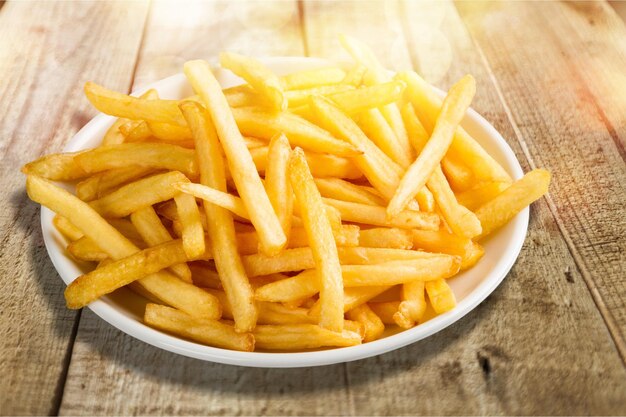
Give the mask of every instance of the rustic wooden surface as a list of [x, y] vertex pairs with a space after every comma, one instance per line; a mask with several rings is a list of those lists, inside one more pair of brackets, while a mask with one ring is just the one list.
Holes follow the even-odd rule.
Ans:
[[[181, 4], [157, 1], [97, 3], [0, 3], [0, 186], [5, 193], [0, 206], [0, 414], [334, 415], [502, 414], [626, 414], [626, 288], [624, 271], [626, 267], [626, 161], [626, 31], [624, 24], [606, 3], [459, 2], [373, 1], [317, 2], [202, 2]], [[202, 57], [213, 60], [221, 49], [256, 55], [305, 55], [344, 59], [336, 41], [339, 33], [355, 35], [372, 45], [386, 66], [397, 69], [414, 68], [443, 89], [467, 72], [476, 77], [479, 91], [473, 104], [507, 139], [525, 170], [541, 166], [554, 172], [550, 195], [532, 206], [529, 233], [516, 265], [493, 295], [460, 322], [427, 339], [391, 353], [353, 363], [295, 370], [251, 369], [200, 362], [156, 349], [116, 330], [87, 310], [77, 313], [64, 309], [62, 284], [44, 250], [37, 207], [26, 200], [19, 166], [41, 154], [58, 150], [94, 113], [82, 95], [82, 84], [89, 79], [120, 90], [131, 90], [178, 71], [186, 59]]]

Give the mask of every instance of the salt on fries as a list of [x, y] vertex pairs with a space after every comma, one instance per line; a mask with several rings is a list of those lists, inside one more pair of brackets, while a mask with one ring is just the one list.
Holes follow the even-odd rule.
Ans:
[[[206, 61], [188, 61], [183, 69], [196, 95], [180, 100], [163, 100], [154, 89], [137, 98], [89, 82], [84, 87], [88, 99], [99, 111], [117, 117], [104, 136], [100, 147], [79, 152], [47, 155], [24, 166], [29, 198], [55, 212], [53, 224], [68, 241], [67, 252], [76, 260], [98, 263], [92, 271], [75, 279], [65, 290], [68, 308], [80, 308], [124, 286], [148, 298], [143, 321], [151, 327], [203, 344], [234, 350], [294, 351], [326, 347], [346, 347], [377, 340], [397, 328], [408, 329], [456, 307], [455, 295], [446, 280], [478, 263], [485, 251], [481, 241], [512, 219], [520, 211], [547, 192], [551, 174], [538, 168], [516, 182], [460, 125], [475, 93], [475, 81], [466, 75], [441, 100], [433, 88], [414, 72], [390, 73], [380, 63], [370, 49], [355, 39], [343, 37], [342, 42], [356, 63], [350, 68], [326, 67], [279, 76], [255, 59], [231, 53], [220, 54], [220, 64], [243, 79], [243, 84], [222, 90]], [[52, 181], [73, 181], [76, 186], [76, 196], [57, 186]]]

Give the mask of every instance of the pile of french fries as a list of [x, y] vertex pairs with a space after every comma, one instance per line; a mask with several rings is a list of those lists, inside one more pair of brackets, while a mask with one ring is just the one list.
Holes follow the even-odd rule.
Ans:
[[[442, 101], [433, 88], [414, 72], [391, 73], [381, 66], [370, 49], [353, 38], [342, 37], [341, 41], [356, 63], [350, 68], [328, 67], [279, 76], [254, 59], [230, 53], [220, 55], [220, 65], [245, 80], [244, 84], [223, 90], [206, 61], [187, 61], [183, 70], [196, 95], [180, 100], [161, 100], [153, 89], [136, 98], [87, 82], [85, 90], [88, 100], [100, 111], [118, 118], [104, 136], [100, 147], [80, 152], [48, 155], [24, 166], [29, 198], [55, 212], [54, 225], [68, 239], [67, 252], [76, 260], [96, 263], [95, 269], [72, 282], [64, 292], [68, 307], [76, 310], [124, 286], [148, 298], [144, 318], [146, 325], [207, 345], [236, 350], [294, 351], [317, 348], [350, 346], [379, 339], [387, 329], [407, 329], [454, 308], [457, 301], [446, 280], [476, 264], [485, 252], [479, 243], [548, 191], [550, 174], [538, 168], [516, 181], [459, 125], [475, 94], [475, 81], [469, 74], [456, 83]], [[75, 196], [54, 184], [55, 180], [75, 183]]]

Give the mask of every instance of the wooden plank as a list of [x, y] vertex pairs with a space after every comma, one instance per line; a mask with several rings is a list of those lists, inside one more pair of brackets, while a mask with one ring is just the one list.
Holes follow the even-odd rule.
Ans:
[[[507, 103], [509, 115], [526, 156], [538, 166], [543, 166], [561, 175], [555, 176], [548, 202], [573, 256], [610, 330], [623, 359], [626, 360], [626, 284], [624, 280], [626, 241], [626, 219], [624, 215], [626, 172], [624, 145], [626, 138], [626, 78], [622, 70], [626, 64], [626, 46], [622, 43], [626, 32], [623, 24], [607, 5], [587, 3], [550, 3], [544, 8], [534, 4], [507, 4], [495, 8], [488, 4], [475, 7], [467, 4], [458, 4], [467, 26], [489, 65], [500, 94]], [[515, 31], [529, 21], [537, 22], [538, 28]]]
[[[541, 201], [532, 208], [529, 234], [517, 263], [500, 288], [472, 314], [439, 334], [404, 349], [348, 365], [348, 376], [356, 414], [567, 414], [582, 413], [603, 414], [624, 412], [624, 369], [615, 348], [546, 202]], [[304, 3], [304, 22], [310, 54], [340, 56], [332, 47], [336, 33], [358, 33], [363, 40], [374, 45], [386, 65], [393, 66], [394, 61], [385, 52], [391, 50], [391, 43], [385, 43], [387, 30], [398, 25], [397, 16], [403, 16], [410, 55], [415, 65], [427, 78], [445, 89], [466, 72], [477, 77], [478, 93], [473, 106], [490, 120], [508, 140], [527, 171], [530, 167], [489, 73], [457, 13], [449, 2], [409, 2], [396, 9], [387, 3], [365, 2], [363, 13], [370, 17], [364, 30], [361, 25], [359, 12], [362, 2], [335, 2], [321, 6], [318, 2]], [[343, 13], [359, 17], [339, 22], [331, 17]], [[614, 387], [603, 384], [605, 380], [615, 381]]]
[[82, 88], [85, 81], [93, 79], [115, 88], [124, 89], [128, 88], [147, 10], [146, 3], [28, 3], [11, 2], [2, 4], [0, 12], [0, 71], [3, 75], [0, 81], [0, 187], [5, 193], [0, 202], [0, 318], [0, 415], [34, 414], [39, 415], [55, 414], [58, 410], [79, 314], [65, 308], [63, 294], [64, 286], [47, 255], [42, 239], [38, 206], [29, 201], [24, 190], [24, 177], [18, 170], [26, 162], [46, 153], [57, 151], [95, 113], [83, 97]]
[[[351, 405], [346, 388], [345, 369], [343, 365], [294, 371], [244, 368], [207, 363], [173, 354], [150, 346], [116, 330], [89, 311], [84, 311], [79, 327], [60, 412], [65, 415], [162, 414], [212, 415], [351, 414]], [[304, 55], [304, 49], [300, 37], [299, 18], [295, 3], [281, 2], [278, 9], [276, 3], [260, 2], [243, 3], [207, 2], [193, 3], [193, 11], [177, 11], [178, 4], [155, 2], [152, 8], [136, 73], [136, 84], [148, 82], [180, 71], [184, 60], [200, 57], [213, 60], [221, 50], [230, 50], [253, 55]], [[273, 26], [265, 22], [262, 31], [245, 23], [255, 19], [279, 22]], [[285, 13], [291, 8], [295, 13]], [[278, 16], [271, 15], [276, 9]]]
[[151, 11], [150, 19], [151, 25], [146, 32], [136, 71], [133, 88], [138, 88], [144, 85], [177, 73], [181, 73], [184, 62], [191, 59], [206, 59], [212, 62], [217, 62], [220, 51], [252, 54], [257, 57], [303, 55], [303, 46], [300, 33], [297, 3], [292, 1], [234, 2], [221, 1], [201, 2], [188, 2], [183, 8], [177, 1], [157, 1]]

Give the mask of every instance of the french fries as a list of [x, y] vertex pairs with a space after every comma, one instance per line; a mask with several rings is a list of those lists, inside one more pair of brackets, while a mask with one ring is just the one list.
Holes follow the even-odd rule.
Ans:
[[253, 334], [256, 342], [256, 346], [263, 349], [272, 350], [281, 350], [308, 349], [331, 346], [336, 347], [344, 347], [357, 345], [361, 343], [361, 336], [357, 333], [347, 330], [337, 332], [329, 330], [314, 324], [294, 324], [292, 325], [260, 325], [256, 327]]
[[467, 74], [450, 89], [435, 124], [432, 135], [421, 151], [418, 157], [407, 170], [387, 208], [389, 216], [393, 216], [399, 213], [426, 183], [444, 156], [452, 141], [455, 130], [461, 121], [475, 93], [475, 80]]
[[279, 78], [260, 62], [254, 59], [233, 53], [224, 52], [220, 54], [220, 62], [221, 66], [231, 71], [242, 78], [268, 102], [274, 110], [281, 111], [287, 108], [288, 102], [283, 92], [281, 82]]
[[364, 327], [364, 333], [363, 342], [369, 342], [378, 339], [383, 333], [385, 328], [384, 324], [378, 316], [371, 310], [367, 304], [363, 304], [347, 312], [346, 315], [349, 319], [362, 323]]
[[[149, 246], [155, 246], [173, 240], [169, 232], [163, 224], [161, 220], [152, 206], [148, 206], [131, 213], [130, 218], [132, 223], [143, 240]], [[184, 281], [191, 283], [192, 279], [191, 271], [186, 263], [171, 265], [170, 270]], [[204, 236], [202, 236], [203, 241], [204, 246]]]
[[76, 162], [86, 173], [94, 173], [119, 168], [125, 168], [133, 165], [153, 169], [179, 171], [190, 177], [197, 177], [198, 173], [195, 157], [195, 151], [174, 145], [151, 143], [127, 143], [116, 145], [102, 146], [92, 150], [80, 153], [74, 157]]
[[[125, 258], [139, 251], [136, 246], [103, 218], [88, 205], [66, 191], [37, 176], [29, 175], [27, 179], [27, 192], [31, 199], [49, 208], [61, 216], [71, 218], [72, 223], [86, 236], [95, 242], [114, 260]], [[155, 274], [145, 276], [137, 281], [146, 291], [156, 298], [192, 315], [211, 317], [220, 317], [220, 307], [217, 299], [194, 286], [186, 283], [171, 275], [161, 271]], [[74, 304], [74, 300], [65, 300], [70, 304]]]
[[310, 122], [293, 114], [285, 112], [275, 113], [263, 109], [246, 107], [233, 109], [233, 115], [242, 134], [248, 135], [269, 140], [277, 134], [284, 133], [289, 139], [291, 144], [317, 153], [328, 153], [338, 156], [352, 157], [361, 153], [360, 149], [354, 145], [333, 137], [330, 133]]
[[227, 349], [246, 351], [254, 351], [255, 339], [250, 333], [237, 333], [233, 327], [216, 320], [199, 319], [189, 316], [184, 313], [166, 306], [162, 306], [157, 304], [148, 304], [145, 311], [144, 318], [145, 323], [156, 328], [183, 336], [189, 339], [210, 345]]
[[185, 121], [178, 107], [178, 102], [174, 100], [154, 100], [143, 98], [138, 98], [112, 91], [91, 82], [86, 82], [84, 90], [86, 96], [95, 108], [104, 113], [122, 118], [137, 120], [147, 120], [181, 125], [185, 126]]
[[492, 200], [486, 203], [476, 211], [476, 215], [483, 226], [483, 231], [479, 238], [483, 238], [505, 224], [524, 208], [539, 198], [547, 192], [550, 179], [550, 173], [542, 169], [536, 169], [526, 174], [522, 179], [515, 182]]
[[291, 149], [288, 139], [283, 134], [279, 134], [271, 139], [268, 149], [268, 164], [265, 175], [265, 186], [268, 196], [286, 236], [290, 241], [290, 234], [293, 210], [293, 191], [290, 184], [288, 176], [288, 167]]
[[[252, 290], [237, 250], [236, 236], [232, 217], [226, 209], [205, 202], [203, 205], [207, 220], [207, 229], [212, 245], [216, 267], [220, 275], [225, 292], [233, 309], [236, 329], [241, 332], [249, 332], [255, 327], [258, 314], [253, 298]], [[195, 141], [200, 171], [200, 179], [202, 184], [222, 191], [226, 190], [225, 162], [221, 153], [221, 149], [215, 129], [211, 123], [207, 113], [197, 102], [185, 102], [180, 106], [189, 124]]]
[[343, 330], [343, 307], [341, 303], [341, 299], [343, 288], [342, 273], [332, 229], [327, 217], [322, 197], [316, 187], [306, 161], [304, 153], [300, 148], [296, 148], [292, 153], [289, 163], [289, 178], [306, 232], [309, 239], [309, 243], [321, 285], [320, 290], [320, 326], [339, 333]]
[[246, 147], [245, 143], [219, 85], [212, 73], [208, 64], [204, 61], [188, 61], [183, 68], [195, 91], [200, 95], [210, 114], [221, 144], [229, 164], [231, 174], [239, 192], [251, 216], [251, 220], [258, 231], [262, 250], [270, 255], [278, 253], [286, 244], [286, 238], [281, 226], [262, 184], [251, 156]]
[[190, 181], [181, 173], [177, 171], [170, 171], [170, 172], [156, 175], [136, 181], [121, 187], [115, 191], [97, 200], [92, 201], [88, 204], [104, 217], [111, 218], [119, 218], [127, 216], [140, 209], [149, 206], [174, 198], [179, 192], [173, 185], [182, 182]]
[[395, 228], [373, 228], [369, 229], [364, 229], [360, 230], [359, 245], [367, 247], [389, 248], [404, 249], [412, 249], [413, 245], [413, 238], [410, 230]]
[[205, 251], [205, 244], [204, 233], [199, 210], [194, 197], [190, 195], [181, 193], [173, 197], [177, 207], [178, 216], [182, 226], [182, 236], [183, 248], [186, 254], [190, 258], [196, 258], [202, 255]]
[[[86, 96], [99, 111], [116, 117], [95, 149], [44, 156], [23, 166], [29, 198], [55, 211], [53, 224], [64, 237], [67, 253], [83, 267], [94, 265], [65, 288], [67, 307], [81, 308], [125, 286], [148, 300], [143, 318], [146, 325], [181, 338], [216, 347], [244, 351], [290, 351], [351, 346], [369, 342], [421, 324], [456, 307], [456, 297], [447, 280], [473, 267], [493, 245], [483, 241], [547, 191], [551, 174], [538, 168], [514, 183], [506, 172], [460, 125], [476, 89], [472, 76], [463, 77], [442, 101], [432, 87], [411, 70], [393, 75], [380, 64], [372, 50], [357, 40], [343, 36], [341, 41], [355, 61], [351, 66], [320, 68], [279, 76], [256, 59], [228, 52], [220, 55], [221, 66], [244, 79], [241, 85], [222, 89], [206, 61], [187, 61], [183, 70], [196, 95], [178, 100], [162, 100], [154, 89], [139, 97], [113, 92], [92, 82], [85, 85]], [[76, 185], [75, 196], [50, 181], [69, 181]]]

